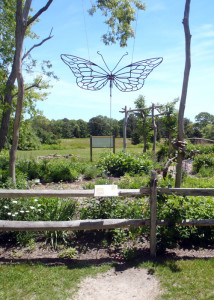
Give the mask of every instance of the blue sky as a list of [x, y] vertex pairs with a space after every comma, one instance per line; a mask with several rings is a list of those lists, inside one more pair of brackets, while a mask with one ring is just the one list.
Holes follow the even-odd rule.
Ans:
[[[146, 11], [139, 11], [135, 44], [133, 53], [134, 39], [130, 39], [126, 48], [120, 48], [119, 44], [105, 47], [101, 40], [101, 35], [107, 31], [103, 16], [98, 12], [92, 17], [88, 15], [87, 10], [93, 1], [89, 0], [54, 0], [51, 6], [40, 18], [40, 22], [36, 23], [33, 29], [42, 39], [48, 36], [52, 26], [54, 37], [43, 45], [32, 52], [32, 56], [39, 60], [50, 60], [53, 65], [53, 69], [60, 81], [53, 81], [49, 96], [45, 101], [38, 103], [37, 108], [41, 110], [48, 119], [82, 119], [86, 121], [95, 116], [99, 115], [110, 116], [109, 84], [99, 91], [89, 91], [78, 88], [74, 75], [66, 65], [60, 60], [60, 54], [70, 54], [90, 60], [104, 68], [105, 67], [97, 51], [101, 52], [109, 68], [112, 70], [126, 50], [129, 54], [120, 62], [119, 69], [131, 63], [133, 54], [133, 62], [154, 57], [163, 57], [163, 62], [147, 78], [143, 88], [135, 92], [124, 93], [119, 91], [116, 87], [113, 88], [112, 109], [112, 118], [122, 119], [123, 115], [119, 111], [126, 106], [134, 109], [134, 101], [141, 95], [145, 96], [147, 106], [153, 103], [165, 104], [181, 96], [185, 58], [185, 46], [184, 33], [182, 21], [184, 13], [185, 0], [146, 0]], [[191, 46], [192, 62], [185, 112], [185, 116], [192, 121], [199, 112], [208, 112], [214, 115], [214, 20], [213, 16], [214, 8], [214, 0], [205, 1], [193, 0], [191, 4], [190, 15], [190, 29], [192, 36]], [[32, 0], [32, 7], [37, 10], [46, 4], [46, 0]], [[32, 46], [32, 41], [26, 41], [25, 48]], [[85, 31], [87, 32], [88, 44], [87, 43]], [[85, 18], [86, 28], [84, 22], [84, 14]]]

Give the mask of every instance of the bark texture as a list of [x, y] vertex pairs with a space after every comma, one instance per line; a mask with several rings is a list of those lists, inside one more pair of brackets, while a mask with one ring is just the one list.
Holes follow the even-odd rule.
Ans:
[[[178, 121], [178, 136], [177, 140], [180, 142], [184, 142], [184, 114], [186, 102], [188, 86], [190, 70], [191, 66], [191, 50], [190, 52], [191, 46], [190, 48], [191, 42], [191, 36], [189, 26], [189, 20], [190, 4], [191, 0], [186, 0], [184, 15], [183, 23], [185, 36], [185, 55], [186, 57], [184, 74], [182, 91], [180, 103]], [[184, 157], [183, 147], [179, 147], [178, 150], [178, 156], [176, 170], [176, 176], [175, 187], [179, 187], [181, 186], [182, 174], [182, 161]]]

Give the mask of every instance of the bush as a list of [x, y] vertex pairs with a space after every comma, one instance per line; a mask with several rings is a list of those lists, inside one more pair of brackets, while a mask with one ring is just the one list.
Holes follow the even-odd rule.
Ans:
[[84, 171], [84, 178], [89, 180], [90, 179], [94, 179], [99, 175], [102, 173], [100, 171], [96, 166], [92, 165], [91, 166], [87, 166]]
[[39, 179], [45, 182], [49, 182], [70, 181], [74, 181], [78, 179], [80, 173], [84, 171], [85, 165], [75, 161], [75, 158], [72, 158], [68, 160], [46, 160], [48, 159], [40, 160], [31, 159], [27, 160], [19, 160], [17, 163], [17, 170], [21, 172], [27, 176], [28, 180]]
[[98, 166], [99, 168], [107, 173], [108, 172], [113, 176], [119, 177], [125, 175], [123, 174], [127, 173], [131, 175], [138, 174], [144, 174], [142, 173], [148, 174], [152, 168], [153, 164], [152, 160], [148, 159], [148, 155], [144, 154], [140, 155], [142, 156], [137, 156], [129, 153], [123, 152], [122, 152], [115, 154], [111, 153], [103, 156], [101, 158], [98, 162]]
[[194, 157], [193, 166], [193, 170], [197, 173], [199, 172], [202, 167], [209, 168], [214, 168], [214, 157], [213, 153], [208, 153], [210, 154], [204, 154], [196, 155], [198, 156]]
[[174, 225], [184, 219], [191, 219], [195, 220], [200, 219], [214, 219], [214, 205], [213, 198], [209, 197], [184, 197], [168, 196], [165, 200], [163, 196], [159, 196], [158, 209], [158, 219], [165, 219], [169, 220], [169, 226], [162, 226], [158, 227], [157, 239], [158, 243], [158, 249], [163, 250], [166, 248], [172, 248], [178, 246], [206, 246], [214, 244], [214, 228], [211, 226], [186, 226]]
[[[76, 213], [76, 201], [71, 199], [47, 198], [41, 198], [37, 199], [33, 198], [22, 199], [24, 198], [16, 199], [0, 199], [3, 204], [0, 208], [0, 219], [3, 220], [30, 221], [68, 221], [73, 219]], [[66, 236], [67, 232], [63, 231], [55, 231], [53, 232], [46, 232], [45, 235], [47, 240], [50, 241], [52, 246], [56, 248], [59, 241], [61, 240], [66, 244]], [[30, 235], [31, 241], [35, 238], [37, 234], [31, 234], [28, 232], [24, 232], [20, 234], [19, 232], [12, 232], [13, 242], [17, 242], [23, 246], [26, 245]], [[8, 234], [11, 236], [11, 233]]]

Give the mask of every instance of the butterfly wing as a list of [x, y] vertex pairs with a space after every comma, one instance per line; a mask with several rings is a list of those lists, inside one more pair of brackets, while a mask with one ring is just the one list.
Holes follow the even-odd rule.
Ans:
[[103, 69], [94, 63], [90, 61], [76, 56], [64, 54], [63, 55], [62, 53], [61, 58], [66, 65], [70, 68], [76, 78], [76, 82], [79, 87], [88, 90], [92, 90], [94, 91], [99, 90], [105, 86], [109, 79], [108, 78], [108, 73]]
[[119, 70], [115, 73], [114, 74], [114, 81], [113, 81], [115, 85], [120, 91], [127, 92], [136, 91], [143, 87], [144, 83], [145, 80], [148, 76], [153, 70], [155, 68], [162, 62], [163, 58], [149, 58], [151, 59], [142, 60], [131, 64]]

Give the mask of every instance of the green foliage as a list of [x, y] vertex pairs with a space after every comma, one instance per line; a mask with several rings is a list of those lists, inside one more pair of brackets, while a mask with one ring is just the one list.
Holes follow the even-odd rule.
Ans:
[[135, 130], [131, 135], [131, 142], [133, 145], [137, 145], [141, 142], [141, 138], [140, 134], [138, 130]]
[[158, 162], [163, 161], [165, 161], [168, 156], [169, 149], [169, 145], [166, 143], [162, 144], [161, 144], [157, 152], [157, 160]]
[[214, 157], [213, 153], [209, 153], [211, 154], [202, 154], [198, 155], [194, 158], [193, 165], [193, 169], [197, 174], [199, 171], [202, 167], [207, 168], [214, 168]]
[[214, 202], [212, 197], [193, 197], [159, 196], [157, 213], [158, 219], [165, 219], [169, 221], [169, 226], [162, 226], [158, 227], [157, 239], [158, 241], [158, 249], [163, 250], [168, 247], [169, 248], [175, 247], [179, 245], [182, 246], [202, 246], [213, 245], [214, 241], [214, 228], [211, 226], [180, 226], [178, 223], [182, 220], [191, 219], [195, 220], [200, 219], [214, 219]]
[[141, 174], [146, 173], [147, 175], [152, 168], [153, 164], [154, 163], [150, 160], [149, 160], [147, 155], [143, 154], [139, 156], [124, 152], [122, 152], [115, 154], [111, 153], [106, 155], [103, 155], [98, 162], [97, 165], [103, 170], [110, 173], [112, 175], [117, 177], [122, 176], [126, 173], [128, 173], [132, 175], [135, 174]]
[[[71, 199], [47, 198], [41, 198], [37, 199], [33, 198], [20, 198], [16, 199], [0, 199], [2, 204], [0, 208], [0, 219], [3, 220], [30, 221], [68, 221], [73, 219], [76, 213], [76, 201]], [[66, 245], [66, 240], [67, 232], [63, 231], [55, 231], [53, 232], [46, 232], [45, 235], [48, 242], [49, 240], [53, 248], [57, 248], [59, 241], [61, 241]], [[17, 242], [22, 246], [28, 245], [29, 238], [34, 239], [36, 235], [26, 232], [21, 233], [17, 232], [13, 232], [13, 240]]]
[[19, 160], [17, 163], [17, 170], [25, 174], [29, 180], [35, 179], [39, 179], [45, 182], [50, 182], [69, 181], [73, 181], [77, 180], [84, 167], [84, 164], [80, 165], [80, 163], [76, 161], [75, 156], [70, 159], [64, 160], [46, 160], [48, 159], [38, 160], [33, 159], [25, 160]]
[[50, 182], [69, 181], [74, 181], [78, 179], [79, 175], [78, 171], [74, 169], [71, 168], [71, 166], [58, 162], [54, 163], [50, 163], [48, 164], [44, 174], [44, 176], [43, 178], [45, 182]]
[[148, 185], [150, 178], [145, 176], [136, 175], [132, 176], [128, 174], [125, 174], [120, 180], [117, 184], [120, 189], [138, 189], [142, 186], [148, 186]]
[[106, 18], [105, 24], [108, 26], [108, 32], [102, 36], [103, 42], [107, 45], [114, 43], [119, 40], [120, 46], [123, 47], [127, 46], [127, 41], [130, 37], [134, 37], [134, 31], [131, 24], [135, 19], [135, 9], [145, 10], [145, 5], [140, 1], [133, 0], [127, 1], [123, 0], [118, 2], [117, 0], [109, 1], [103, 1], [99, 0], [93, 3], [92, 7], [89, 11], [90, 15], [92, 15], [99, 9]]
[[68, 259], [76, 258], [76, 257], [78, 253], [78, 251], [74, 248], [70, 247], [60, 252], [59, 257], [62, 258], [70, 258]]
[[144, 212], [148, 207], [148, 202], [143, 199], [131, 199], [111, 198], [99, 199], [84, 199], [80, 204], [79, 211], [80, 215], [80, 219], [95, 219], [126, 218], [132, 218], [136, 219], [138, 218], [142, 218]]
[[99, 174], [100, 176], [101, 172], [95, 165], [90, 165], [86, 167], [84, 171], [84, 178], [89, 180], [90, 179], [95, 179]]

